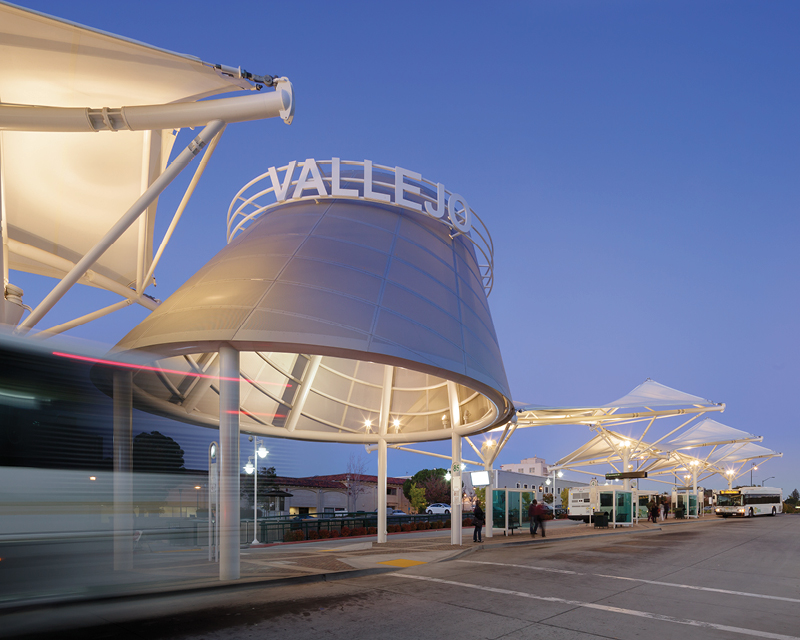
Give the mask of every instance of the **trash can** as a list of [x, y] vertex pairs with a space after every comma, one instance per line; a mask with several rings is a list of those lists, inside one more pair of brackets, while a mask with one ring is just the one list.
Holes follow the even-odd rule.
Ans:
[[608, 528], [608, 516], [607, 512], [603, 511], [594, 511], [592, 518], [595, 528]]

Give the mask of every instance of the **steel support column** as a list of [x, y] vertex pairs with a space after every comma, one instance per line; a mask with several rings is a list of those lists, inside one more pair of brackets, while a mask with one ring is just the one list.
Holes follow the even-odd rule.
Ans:
[[462, 545], [462, 491], [461, 436], [454, 432], [451, 439], [452, 447], [451, 490], [451, 544], [456, 545]]
[[222, 345], [219, 350], [220, 371], [219, 380], [220, 404], [220, 418], [219, 422], [220, 440], [219, 464], [220, 470], [219, 484], [220, 512], [218, 516], [220, 523], [220, 580], [236, 580], [240, 578], [240, 524], [239, 419], [240, 377], [239, 352], [229, 345]]
[[489, 483], [485, 489], [485, 504], [483, 507], [485, 514], [485, 530], [483, 535], [486, 537], [493, 537], [493, 509], [492, 492], [494, 484], [493, 462], [485, 465], [484, 469], [488, 472], [489, 478]]
[[387, 540], [387, 445], [386, 440], [382, 438], [378, 444], [378, 485], [377, 489], [378, 493], [377, 543], [385, 543]]

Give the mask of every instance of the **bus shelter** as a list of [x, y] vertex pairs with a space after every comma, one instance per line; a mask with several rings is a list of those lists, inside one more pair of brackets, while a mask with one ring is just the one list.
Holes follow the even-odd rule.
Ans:
[[569, 513], [570, 519], [581, 519], [586, 523], [592, 522], [594, 517], [602, 512], [611, 526], [631, 526], [636, 512], [637, 491], [611, 485], [598, 486], [594, 484], [584, 488], [574, 488], [570, 490]]
[[698, 518], [702, 516], [702, 508], [704, 492], [703, 488], [694, 489], [690, 488], [677, 488], [672, 491], [672, 503], [674, 507], [676, 515], [682, 511], [685, 517], [692, 518]]
[[536, 495], [534, 491], [528, 490], [502, 488], [504, 489], [493, 489], [487, 497], [486, 503], [491, 505], [491, 511], [490, 515], [492, 529], [502, 529], [505, 535], [513, 534], [514, 529], [525, 527], [530, 527], [529, 508]]

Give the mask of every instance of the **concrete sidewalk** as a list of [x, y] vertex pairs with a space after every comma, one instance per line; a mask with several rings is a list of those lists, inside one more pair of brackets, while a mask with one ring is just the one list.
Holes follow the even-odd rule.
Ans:
[[568, 521], [551, 521], [547, 523], [547, 537], [531, 537], [527, 529], [516, 531], [514, 535], [504, 536], [502, 530], [495, 530], [495, 535], [481, 543], [472, 543], [473, 528], [465, 527], [462, 532], [463, 542], [462, 546], [450, 545], [450, 530], [422, 531], [411, 533], [390, 534], [386, 543], [378, 544], [374, 536], [243, 547], [241, 553], [241, 579], [236, 581], [219, 581], [218, 564], [208, 561], [206, 549], [154, 549], [135, 553], [134, 570], [126, 572], [109, 572], [93, 583], [47, 594], [23, 594], [0, 602], [0, 612], [51, 604], [59, 604], [166, 593], [190, 592], [248, 585], [266, 586], [341, 579], [399, 570], [411, 566], [454, 559], [486, 549], [507, 546], [565, 543], [571, 540], [604, 535], [619, 536], [659, 532], [663, 528], [702, 526], [723, 520], [709, 517], [698, 520], [670, 520], [661, 524], [641, 523], [627, 527], [597, 529], [592, 525]]

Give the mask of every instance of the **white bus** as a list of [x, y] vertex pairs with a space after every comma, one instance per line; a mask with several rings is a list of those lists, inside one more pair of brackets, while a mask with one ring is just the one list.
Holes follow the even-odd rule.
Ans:
[[717, 491], [714, 495], [716, 504], [714, 510], [716, 515], [725, 518], [732, 516], [737, 517], [753, 517], [759, 515], [775, 515], [782, 512], [782, 489], [770, 487], [741, 487], [737, 489]]

